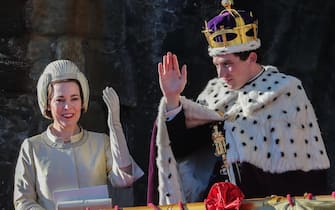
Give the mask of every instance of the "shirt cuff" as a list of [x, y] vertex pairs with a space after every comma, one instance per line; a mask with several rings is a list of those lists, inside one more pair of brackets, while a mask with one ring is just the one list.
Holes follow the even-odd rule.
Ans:
[[181, 105], [176, 108], [172, 110], [165, 112], [166, 121], [170, 121], [174, 119], [174, 118], [182, 109], [182, 105]]

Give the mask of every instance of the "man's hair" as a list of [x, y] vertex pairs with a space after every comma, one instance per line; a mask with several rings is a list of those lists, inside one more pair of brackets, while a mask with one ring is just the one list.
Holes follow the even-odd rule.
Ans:
[[257, 55], [257, 61], [259, 62], [261, 59], [260, 54], [260, 50], [259, 49], [248, 51], [247, 51], [236, 53], [233, 54], [238, 57], [242, 60], [245, 61], [248, 57], [251, 52], [255, 52]]

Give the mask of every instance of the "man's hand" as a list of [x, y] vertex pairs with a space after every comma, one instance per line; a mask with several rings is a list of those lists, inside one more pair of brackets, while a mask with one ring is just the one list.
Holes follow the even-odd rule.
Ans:
[[172, 52], [168, 52], [167, 54], [163, 56], [163, 62], [158, 63], [158, 70], [160, 87], [163, 94], [166, 99], [167, 107], [167, 111], [171, 110], [179, 106], [179, 98], [181, 93], [184, 89], [187, 81], [187, 74], [186, 65], [183, 65], [181, 70], [180, 72], [178, 60], [176, 55], [171, 53]]

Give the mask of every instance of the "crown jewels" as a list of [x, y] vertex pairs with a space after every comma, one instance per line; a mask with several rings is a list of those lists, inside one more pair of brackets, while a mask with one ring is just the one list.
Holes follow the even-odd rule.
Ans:
[[205, 30], [202, 31], [206, 38], [209, 45], [209, 55], [214, 56], [220, 54], [224, 54], [240, 52], [256, 49], [260, 47], [260, 41], [257, 37], [257, 22], [254, 18], [251, 12], [247, 12], [242, 10], [237, 11], [237, 10], [231, 8], [233, 2], [230, 0], [222, 0], [221, 3], [225, 9], [218, 15], [213, 18], [209, 21], [205, 23]]

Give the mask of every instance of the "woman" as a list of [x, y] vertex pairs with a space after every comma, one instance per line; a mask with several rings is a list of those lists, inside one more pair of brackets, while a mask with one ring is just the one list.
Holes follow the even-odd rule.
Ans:
[[43, 133], [24, 140], [18, 158], [15, 172], [14, 201], [15, 209], [56, 209], [56, 204], [53, 198], [53, 192], [62, 190], [102, 185], [107, 184], [108, 179], [114, 187], [127, 187], [143, 175], [143, 172], [130, 156], [119, 119], [119, 102], [116, 92], [111, 88], [106, 88], [103, 93], [103, 98], [109, 108], [108, 124], [110, 128], [110, 137], [105, 134], [88, 131], [82, 128], [78, 123], [82, 112], [86, 112], [88, 107], [89, 93], [88, 81], [75, 64], [68, 60], [57, 60], [48, 65], [40, 77], [37, 86], [38, 103], [43, 116], [53, 121]]

